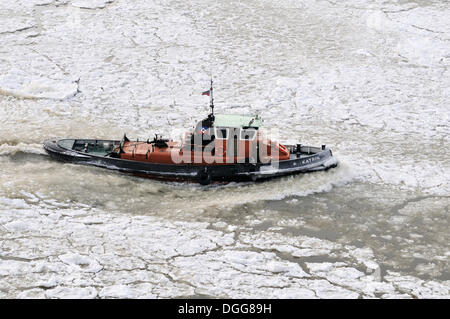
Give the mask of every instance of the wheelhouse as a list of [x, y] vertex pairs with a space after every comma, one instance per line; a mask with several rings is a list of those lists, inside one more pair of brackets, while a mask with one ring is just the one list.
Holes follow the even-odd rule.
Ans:
[[223, 140], [227, 140], [235, 136], [237, 136], [239, 140], [248, 140], [246, 141], [254, 140], [262, 123], [261, 118], [257, 115], [248, 115], [226, 114], [217, 114], [199, 122], [196, 127], [193, 135], [200, 134], [203, 138], [211, 141], [215, 139]]

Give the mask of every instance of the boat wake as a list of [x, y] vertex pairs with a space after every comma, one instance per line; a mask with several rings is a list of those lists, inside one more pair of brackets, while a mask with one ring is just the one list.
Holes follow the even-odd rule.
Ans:
[[281, 200], [293, 196], [305, 197], [313, 194], [331, 191], [335, 187], [343, 186], [362, 177], [345, 162], [340, 162], [339, 166], [331, 170], [291, 176], [276, 179], [259, 183], [231, 183], [224, 185], [213, 185], [205, 187], [194, 184], [166, 183], [160, 183], [170, 201], [163, 201], [161, 204], [179, 208], [178, 212], [197, 214], [198, 211], [203, 212], [216, 209], [223, 210], [230, 210], [236, 206], [270, 200]]
[[[358, 173], [353, 173], [348, 164], [344, 162], [340, 162], [338, 167], [331, 170], [304, 174], [285, 177], [271, 181], [263, 182], [253, 185], [248, 185], [242, 186], [252, 194], [250, 200], [279, 200], [291, 196], [307, 196], [312, 194], [330, 191], [333, 187], [344, 185], [358, 178]], [[243, 190], [238, 185], [235, 190], [241, 193]]]
[[27, 143], [11, 141], [6, 141], [8, 142], [0, 142], [0, 156], [5, 156], [16, 155], [17, 153], [36, 154], [42, 155], [46, 155], [46, 154], [42, 147], [42, 144], [38, 143], [34, 143], [28, 144]]
[[[27, 156], [27, 161], [18, 161], [6, 171], [2, 172], [2, 178], [6, 181], [14, 180], [14, 185], [8, 185], [8, 192], [18, 194], [23, 191], [30, 193], [39, 193], [57, 200], [82, 202], [87, 205], [105, 209], [111, 212], [138, 212], [145, 215], [158, 215], [173, 216], [179, 218], [181, 213], [184, 217], [206, 214], [210, 211], [223, 210], [227, 211], [236, 206], [268, 200], [278, 200], [293, 196], [306, 196], [317, 193], [328, 192], [332, 189], [349, 183], [360, 177], [345, 161], [340, 162], [339, 166], [331, 170], [290, 176], [262, 182], [215, 184], [204, 186], [194, 183], [186, 183], [164, 182], [132, 176], [95, 167], [88, 167], [68, 163], [64, 164], [52, 161], [35, 160], [29, 161]], [[15, 158], [21, 154], [34, 154], [43, 155], [40, 145], [19, 143], [15, 145], [7, 144], [0, 144], [0, 154], [6, 158]], [[70, 175], [70, 183], [66, 180]]]

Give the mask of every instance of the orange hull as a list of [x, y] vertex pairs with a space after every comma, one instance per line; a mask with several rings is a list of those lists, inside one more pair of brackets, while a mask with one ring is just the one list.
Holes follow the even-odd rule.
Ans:
[[[167, 147], [158, 147], [153, 143], [128, 141], [124, 143], [120, 157], [123, 159], [144, 162], [167, 164], [172, 164], [189, 163], [201, 165], [209, 164], [212, 165], [220, 165], [234, 163], [241, 163], [246, 161], [253, 155], [251, 151], [250, 143], [256, 143], [256, 142], [240, 141], [236, 152], [231, 155], [227, 155], [227, 148], [226, 141], [216, 140], [212, 147], [201, 149], [196, 148], [189, 144], [184, 146], [179, 143], [171, 141], [167, 142]], [[265, 142], [262, 144], [266, 148], [265, 157], [262, 161], [275, 157], [279, 160], [287, 160], [290, 156], [289, 150], [284, 146], [278, 143], [274, 144], [269, 140], [269, 143]], [[276, 150], [278, 154], [272, 154], [273, 150]], [[257, 154], [254, 154], [254, 158], [257, 158]]]

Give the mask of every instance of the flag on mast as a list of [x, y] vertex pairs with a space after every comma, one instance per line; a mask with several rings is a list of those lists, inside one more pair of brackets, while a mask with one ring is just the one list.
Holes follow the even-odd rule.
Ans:
[[210, 95], [211, 90], [206, 91], [202, 92], [202, 96], [203, 95], [211, 96]]

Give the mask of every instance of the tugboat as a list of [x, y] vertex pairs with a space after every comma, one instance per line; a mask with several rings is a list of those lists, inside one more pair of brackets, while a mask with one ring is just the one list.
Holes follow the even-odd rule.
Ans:
[[323, 170], [336, 167], [338, 163], [331, 150], [324, 145], [320, 147], [306, 146], [301, 144], [284, 145], [264, 137], [261, 130], [262, 119], [257, 115], [214, 114], [213, 84], [211, 79], [211, 88], [201, 94], [210, 96], [211, 113], [204, 119], [198, 122], [194, 130], [185, 134], [181, 143], [156, 135], [152, 140], [142, 141], [130, 141], [125, 134], [121, 140], [73, 139], [48, 140], [44, 142], [44, 148], [51, 157], [63, 161], [106, 168], [144, 177], [173, 181], [192, 181], [207, 185], [213, 182], [256, 181], [287, 175]]

